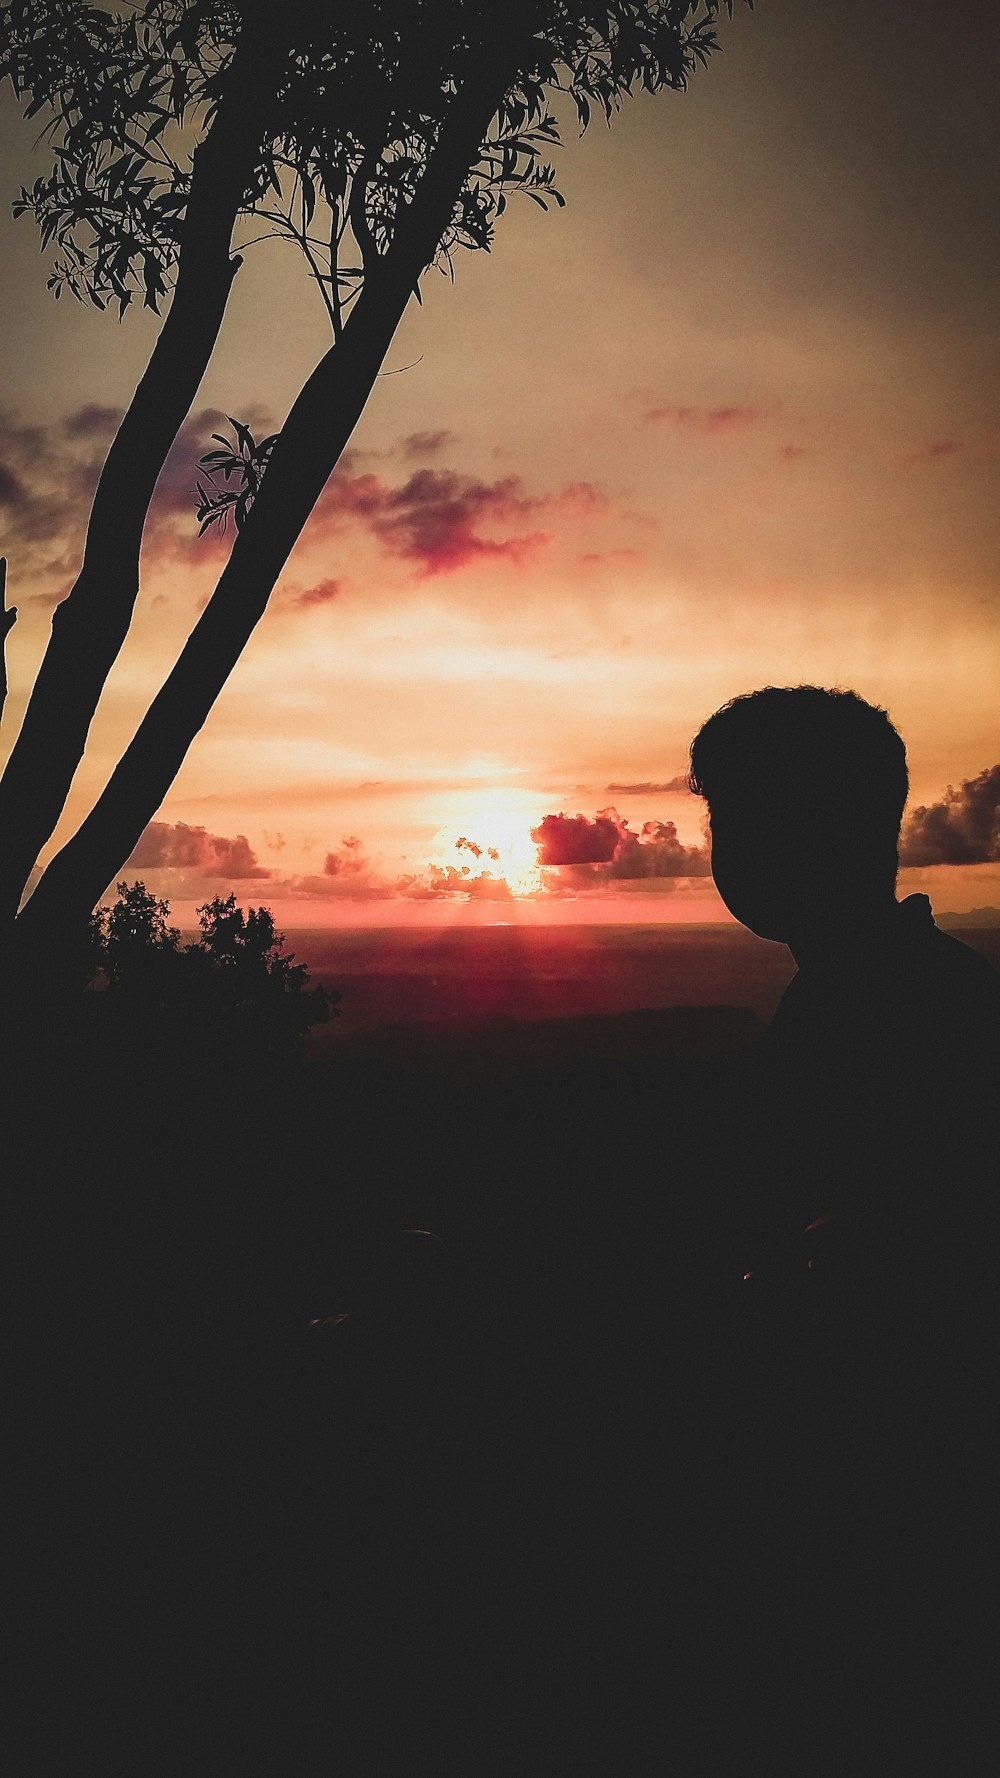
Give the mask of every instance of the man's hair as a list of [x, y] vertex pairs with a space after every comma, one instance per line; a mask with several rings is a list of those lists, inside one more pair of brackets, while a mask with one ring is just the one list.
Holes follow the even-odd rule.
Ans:
[[763, 795], [777, 802], [798, 826], [825, 825], [832, 831], [832, 822], [841, 823], [841, 838], [860, 863], [862, 851], [874, 851], [887, 865], [890, 846], [895, 871], [896, 845], [908, 788], [905, 745], [883, 708], [871, 705], [852, 691], [804, 685], [792, 687], [767, 687], [734, 698], [709, 717], [691, 744], [689, 788], [708, 801], [747, 792], [758, 804]]

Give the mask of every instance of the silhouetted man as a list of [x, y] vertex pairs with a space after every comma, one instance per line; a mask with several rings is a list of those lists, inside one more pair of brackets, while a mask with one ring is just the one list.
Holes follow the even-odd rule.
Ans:
[[905, 746], [885, 713], [850, 691], [770, 687], [736, 698], [708, 719], [691, 745], [691, 787], [710, 804], [713, 878], [735, 918], [761, 936], [788, 944], [798, 965], [764, 1045], [759, 1110], [764, 1195], [771, 1195], [775, 1233], [827, 1213], [899, 1242], [932, 1233], [935, 1243], [976, 1241], [977, 1222], [992, 1206], [996, 1182], [997, 1085], [1000, 1060], [1000, 978], [982, 956], [936, 927], [926, 895], [896, 899], [897, 843], [908, 786]]
[[[796, 1770], [885, 1772], [895, 1764], [892, 1740], [905, 1721], [927, 1745], [977, 1721], [977, 1650], [992, 1580], [982, 1552], [995, 1515], [993, 1276], [1000, 1048], [1000, 978], [983, 957], [936, 928], [926, 896], [896, 897], [897, 842], [907, 791], [906, 749], [885, 713], [849, 691], [767, 687], [734, 700], [708, 719], [691, 746], [691, 786], [710, 804], [713, 874], [726, 906], [752, 932], [789, 945], [798, 965], [750, 1076], [747, 1112], [716, 1145], [716, 1167], [731, 1205], [756, 1197], [753, 1216], [741, 1216], [753, 1281], [744, 1287], [728, 1364], [734, 1381], [724, 1408], [731, 1446], [717, 1473], [732, 1480], [716, 1518], [730, 1524], [728, 1622], [748, 1600], [746, 1639], [735, 1679], [748, 1716], [799, 1734]], [[932, 1769], [973, 1770], [954, 1755]], [[812, 1218], [827, 1232], [796, 1236]]]

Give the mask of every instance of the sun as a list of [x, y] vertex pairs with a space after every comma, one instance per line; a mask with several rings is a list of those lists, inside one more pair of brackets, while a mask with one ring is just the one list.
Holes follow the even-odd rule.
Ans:
[[460, 821], [450, 820], [435, 833], [433, 862], [445, 868], [468, 867], [470, 876], [486, 875], [503, 879], [514, 895], [531, 895], [543, 886], [536, 845], [531, 838], [531, 829], [540, 818], [535, 807], [523, 797], [506, 790], [482, 792], [470, 798], [467, 811]]

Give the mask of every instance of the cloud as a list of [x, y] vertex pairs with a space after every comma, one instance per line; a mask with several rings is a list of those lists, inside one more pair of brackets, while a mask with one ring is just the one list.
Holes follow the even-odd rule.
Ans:
[[[552, 541], [551, 527], [568, 518], [585, 523], [607, 508], [606, 496], [590, 482], [575, 482], [543, 495], [530, 494], [517, 474], [490, 480], [419, 462], [454, 441], [454, 434], [442, 430], [409, 433], [384, 452], [346, 451], [316, 510], [310, 530], [357, 525], [374, 537], [388, 554], [411, 564], [422, 578], [449, 573], [478, 560], [499, 559], [519, 563]], [[116, 408], [90, 402], [47, 426], [28, 426], [0, 413], [0, 507], [13, 580], [48, 580], [48, 598], [58, 575], [63, 594], [80, 561], [94, 492], [121, 414]], [[196, 482], [207, 480], [198, 459], [213, 446], [213, 435], [231, 436], [227, 415], [215, 407], [203, 407], [187, 418], [164, 461], [143, 536], [144, 565], [217, 569], [231, 547], [232, 529], [198, 535]], [[291, 605], [306, 608], [330, 603], [344, 590], [344, 581], [328, 576], [307, 587], [289, 588]], [[251, 405], [241, 416], [258, 440], [273, 430], [270, 418]], [[416, 465], [397, 484], [383, 477], [373, 460]], [[204, 605], [211, 584], [198, 585]]]
[[952, 438], [942, 438], [931, 442], [925, 447], [914, 453], [914, 457], [918, 460], [935, 460], [950, 457], [961, 453], [969, 448], [965, 442]]
[[539, 850], [538, 859], [540, 867], [571, 872], [578, 881], [596, 883], [710, 875], [710, 861], [707, 847], [687, 847], [679, 840], [674, 822], [646, 821], [639, 830], [633, 830], [614, 808], [601, 810], [593, 820], [582, 815], [548, 814], [530, 833]]
[[953, 434], [942, 434], [919, 447], [910, 454], [910, 460], [916, 462], [936, 462], [962, 455], [972, 455], [978, 457], [995, 455], [1000, 441], [1000, 437], [994, 429], [969, 437], [958, 437]]
[[95, 438], [106, 444], [116, 431], [123, 416], [123, 409], [94, 403], [87, 403], [72, 413], [63, 421], [63, 430], [69, 438]]
[[399, 879], [394, 890], [410, 899], [428, 900], [459, 895], [472, 900], [505, 901], [512, 899], [512, 892], [504, 877], [494, 877], [488, 872], [474, 874], [469, 866], [456, 867], [452, 866], [442, 867], [430, 865], [426, 873]]
[[324, 874], [329, 877], [357, 876], [370, 874], [370, 866], [364, 852], [361, 840], [354, 835], [344, 838], [338, 850], [327, 854], [324, 863]]
[[286, 896], [300, 900], [384, 900], [404, 892], [403, 886], [392, 882], [376, 869], [361, 838], [354, 834], [343, 837], [338, 847], [325, 852], [322, 874], [294, 875], [274, 885], [275, 898]]
[[[273, 894], [303, 900], [384, 900], [388, 899], [427, 900], [449, 899], [509, 901], [513, 893], [504, 878], [466, 864], [460, 866], [428, 864], [424, 870], [389, 876], [378, 871], [367, 856], [360, 838], [351, 836], [344, 839], [337, 850], [327, 854], [322, 875], [295, 876], [273, 886]], [[483, 849], [466, 840], [464, 848], [478, 858]], [[487, 853], [496, 863], [498, 855], [491, 850]]]
[[416, 431], [401, 438], [399, 442], [399, 449], [405, 458], [412, 459], [435, 455], [445, 447], [457, 441], [457, 434], [446, 429]]
[[611, 783], [604, 788], [607, 795], [647, 795], [683, 793], [689, 792], [688, 773], [682, 773], [665, 782], [646, 781], [629, 784]]
[[728, 405], [711, 408], [701, 406], [658, 403], [645, 410], [643, 417], [644, 422], [654, 424], [668, 422], [706, 433], [714, 434], [735, 432], [756, 422], [760, 417], [759, 410], [749, 405]]
[[342, 593], [345, 583], [343, 579], [330, 577], [323, 580], [297, 594], [290, 602], [297, 607], [306, 608], [329, 603]]
[[209, 833], [205, 828], [180, 822], [173, 824], [154, 821], [146, 827], [124, 869], [158, 869], [181, 870], [235, 881], [268, 878], [272, 873], [260, 865], [245, 836], [239, 833], [232, 839]]
[[923, 867], [939, 864], [975, 864], [1000, 861], [1000, 768], [1000, 764], [986, 769], [975, 778], [964, 781], [958, 791], [949, 786], [942, 800], [928, 806], [922, 805], [911, 811], [904, 822], [900, 843], [900, 864], [905, 867]]
[[23, 508], [29, 501], [30, 497], [24, 484], [15, 472], [5, 463], [0, 463], [0, 507], [5, 507], [15, 512]]
[[549, 534], [536, 528], [498, 537], [494, 531], [522, 525], [551, 503], [526, 494], [519, 477], [511, 476], [488, 482], [453, 471], [424, 468], [416, 470], [399, 486], [391, 487], [375, 474], [333, 476], [317, 510], [320, 522], [357, 521], [380, 541], [389, 553], [416, 564], [426, 577], [453, 571], [478, 558], [506, 558], [516, 561], [549, 542]]
[[[119, 409], [90, 402], [46, 426], [24, 426], [11, 414], [0, 414], [0, 504], [5, 522], [5, 547], [16, 580], [65, 579], [78, 571], [93, 497], [108, 450], [122, 416]], [[199, 543], [195, 518], [198, 457], [211, 446], [211, 433], [226, 430], [226, 416], [215, 408], [203, 408], [186, 420], [165, 460], [152, 502], [143, 541], [145, 559], [209, 559], [221, 546], [209, 537]], [[256, 430], [265, 430], [257, 413], [250, 415]]]
[[552, 533], [537, 521], [588, 520], [607, 510], [608, 501], [602, 491], [589, 482], [572, 482], [553, 494], [530, 495], [516, 474], [488, 481], [448, 469], [419, 468], [394, 487], [373, 472], [351, 475], [342, 462], [317, 507], [317, 522], [330, 528], [354, 521], [375, 537], [390, 554], [416, 565], [418, 572], [427, 577], [454, 571], [478, 559], [499, 558], [520, 562], [552, 541]]
[[581, 814], [571, 816], [561, 813], [546, 815], [538, 826], [531, 829], [531, 838], [538, 847], [538, 862], [543, 867], [609, 863], [613, 858], [620, 839], [621, 825], [614, 812], [600, 814], [592, 820]]
[[672, 822], [646, 821], [639, 832], [631, 831], [624, 822], [622, 837], [608, 873], [611, 878], [618, 880], [688, 876], [706, 876], [710, 874], [710, 860], [706, 847], [686, 847], [678, 839], [676, 824]]

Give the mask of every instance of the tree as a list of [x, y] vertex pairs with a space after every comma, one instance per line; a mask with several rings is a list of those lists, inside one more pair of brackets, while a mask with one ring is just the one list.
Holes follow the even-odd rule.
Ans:
[[216, 898], [197, 909], [201, 937], [183, 946], [179, 930], [168, 924], [169, 904], [153, 895], [142, 881], [116, 885], [117, 901], [92, 914], [78, 969], [90, 986], [102, 985], [89, 1010], [100, 1015], [95, 1030], [132, 1054], [137, 1043], [155, 1051], [160, 1064], [178, 1048], [190, 1073], [192, 1062], [209, 1063], [218, 1078], [235, 1066], [268, 1064], [280, 1058], [296, 1056], [309, 1029], [335, 1014], [340, 994], [310, 985], [306, 966], [295, 963], [268, 907], [241, 909], [233, 895]]
[[[0, 787], [0, 930], [34, 949], [51, 947], [61, 930], [81, 926], [151, 820], [256, 624], [288, 556], [360, 417], [403, 312], [429, 266], [451, 263], [458, 248], [488, 249], [510, 194], [561, 203], [548, 154], [561, 140], [552, 95], [570, 95], [583, 131], [596, 110], [609, 122], [635, 87], [680, 89], [717, 46], [717, 15], [734, 0], [343, 0], [144, 0], [122, 12], [76, 0], [8, 0], [0, 6], [0, 75], [9, 78], [29, 117], [46, 114], [55, 167], [20, 194], [14, 209], [35, 216], [44, 245], [58, 249], [48, 287], [124, 314], [137, 294], [156, 313], [173, 289], [157, 344], [109, 453], [95, 496], [80, 576], [54, 615], [50, 641]], [[212, 354], [241, 257], [232, 247], [237, 219], [251, 216], [298, 244], [328, 314], [333, 342], [298, 393], [280, 433], [250, 454], [236, 431], [242, 466], [231, 502], [202, 489], [203, 522], [231, 503], [237, 521], [235, 541], [214, 593], [94, 808], [49, 865], [14, 925], [25, 884], [65, 802], [105, 680], [128, 632], [138, 590], [140, 540], [155, 482]]]

